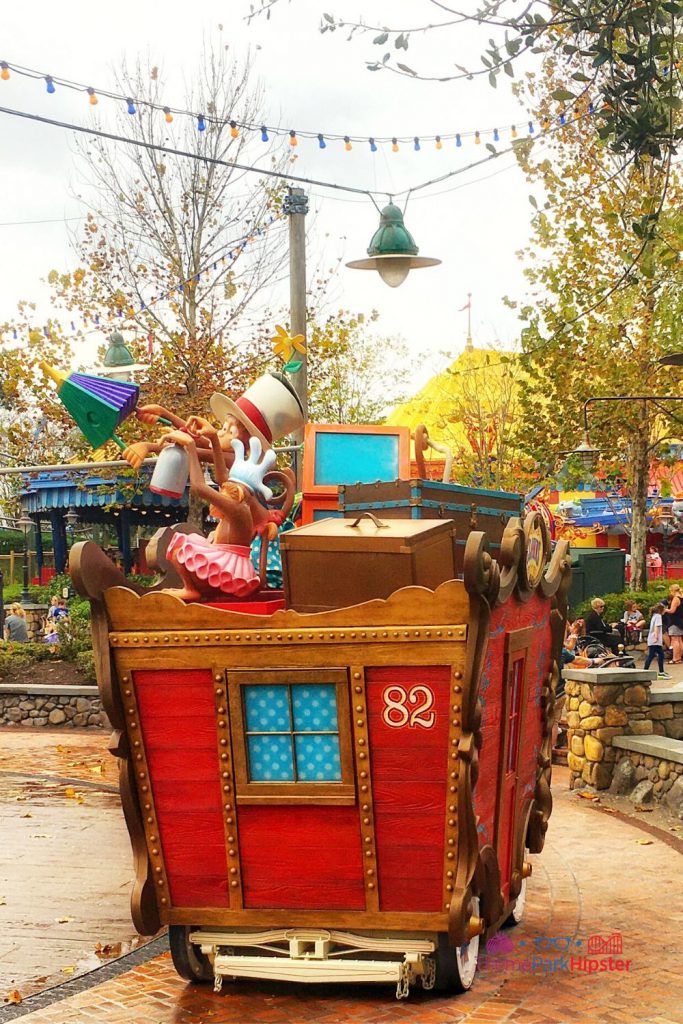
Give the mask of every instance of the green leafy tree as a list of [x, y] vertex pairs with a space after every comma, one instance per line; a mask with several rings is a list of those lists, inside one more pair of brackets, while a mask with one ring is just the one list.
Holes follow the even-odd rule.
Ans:
[[524, 416], [520, 422], [519, 443], [542, 463], [552, 462], [554, 454], [574, 449], [583, 432], [583, 402], [590, 397], [660, 395], [662, 402], [630, 400], [594, 405], [591, 414], [591, 441], [621, 462], [631, 499], [632, 586], [641, 590], [645, 582], [646, 502], [650, 458], [665, 442], [680, 433], [676, 403], [667, 405], [666, 396], [676, 394], [677, 382], [656, 362], [661, 355], [679, 347], [677, 326], [683, 313], [682, 284], [683, 219], [680, 214], [683, 184], [677, 169], [648, 161], [620, 164], [589, 120], [575, 122], [546, 159], [537, 159], [533, 148], [518, 150], [521, 166], [541, 194], [533, 223], [531, 244], [523, 255], [532, 293], [519, 311], [524, 325], [522, 340], [529, 386], [523, 397]]
[[309, 418], [315, 422], [378, 424], [384, 418], [387, 409], [403, 400], [410, 373], [410, 363], [405, 345], [400, 338], [387, 338], [372, 334], [369, 326], [379, 318], [375, 311], [368, 317], [341, 309], [335, 314], [314, 319], [308, 324], [308, 356]]

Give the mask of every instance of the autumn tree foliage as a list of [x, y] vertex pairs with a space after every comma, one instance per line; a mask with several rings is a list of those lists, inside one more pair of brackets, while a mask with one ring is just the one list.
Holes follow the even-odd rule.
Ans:
[[[623, 161], [615, 157], [590, 119], [579, 119], [541, 152], [534, 146], [519, 147], [517, 156], [532, 185], [533, 222], [531, 243], [522, 255], [531, 292], [520, 308], [525, 368], [530, 380], [523, 397], [524, 416], [520, 421], [520, 443], [542, 463], [551, 463], [563, 452], [574, 450], [583, 436], [582, 410], [585, 399], [602, 396], [663, 396], [659, 403], [630, 397], [628, 401], [593, 405], [590, 415], [590, 442], [606, 455], [620, 459], [632, 502], [632, 585], [638, 589], [645, 583], [646, 509], [649, 461], [665, 440], [679, 437], [678, 406], [665, 400], [680, 390], [679, 381], [657, 363], [660, 356], [679, 348], [678, 327], [683, 311], [683, 219], [680, 214], [683, 180], [677, 168], [648, 160]], [[548, 66], [547, 75], [551, 82], [556, 70]]]

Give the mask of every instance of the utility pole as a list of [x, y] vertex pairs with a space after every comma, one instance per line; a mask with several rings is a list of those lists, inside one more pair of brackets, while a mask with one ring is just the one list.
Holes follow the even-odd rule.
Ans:
[[[307, 308], [306, 303], [306, 269], [305, 216], [308, 211], [308, 199], [303, 189], [290, 187], [284, 201], [284, 212], [289, 218], [290, 313], [290, 336], [301, 334], [306, 339]], [[305, 423], [308, 418], [307, 354], [301, 356], [302, 367], [292, 376], [292, 382], [303, 408]], [[297, 452], [296, 466], [297, 472], [297, 485], [301, 486], [302, 460]], [[303, 440], [303, 432], [299, 432], [294, 439], [299, 445]]]

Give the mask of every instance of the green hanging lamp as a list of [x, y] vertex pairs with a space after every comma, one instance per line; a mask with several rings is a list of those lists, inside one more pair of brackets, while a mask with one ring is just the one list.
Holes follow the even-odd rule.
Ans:
[[404, 281], [411, 269], [439, 265], [442, 261], [434, 258], [420, 257], [418, 248], [411, 234], [405, 227], [400, 209], [394, 203], [390, 203], [381, 211], [379, 227], [373, 236], [367, 250], [368, 258], [349, 262], [345, 265], [351, 269], [376, 270], [389, 287], [397, 287]]
[[105, 376], [124, 381], [130, 381], [136, 372], [148, 369], [145, 364], [136, 363], [135, 359], [126, 345], [122, 333], [115, 331], [109, 335], [109, 347], [105, 355], [102, 367], [97, 369], [100, 376]]

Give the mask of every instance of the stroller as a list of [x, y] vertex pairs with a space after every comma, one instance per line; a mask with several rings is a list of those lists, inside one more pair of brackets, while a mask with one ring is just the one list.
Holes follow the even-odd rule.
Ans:
[[595, 637], [588, 635], [583, 637], [578, 638], [575, 650], [586, 657], [593, 659], [602, 659], [601, 667], [628, 668], [637, 668], [633, 657], [624, 653], [618, 655], [614, 655], [607, 646]]

